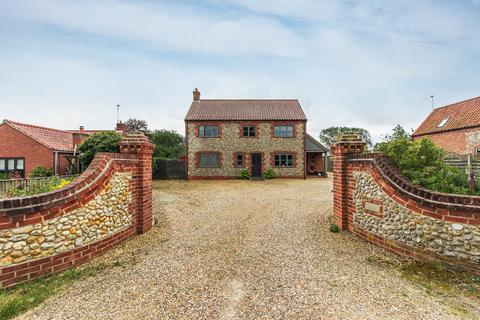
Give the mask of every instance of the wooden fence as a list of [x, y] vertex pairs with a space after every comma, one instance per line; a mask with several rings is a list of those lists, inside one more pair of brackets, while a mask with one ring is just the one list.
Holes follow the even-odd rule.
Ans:
[[40, 186], [49, 182], [53, 178], [69, 180], [75, 179], [79, 175], [63, 175], [65, 176], [42, 177], [30, 178], [8, 179], [4, 180], [0, 180], [0, 195], [7, 195], [8, 191], [14, 188], [17, 189], [19, 188], [29, 190], [40, 187]]
[[186, 179], [187, 173], [186, 163], [182, 160], [166, 159], [156, 159], [154, 169], [153, 175], [153, 179]]
[[444, 160], [446, 164], [456, 167], [466, 172], [470, 170], [474, 171], [477, 175], [480, 174], [480, 157], [477, 155], [469, 155], [451, 154], [447, 154], [446, 158]]

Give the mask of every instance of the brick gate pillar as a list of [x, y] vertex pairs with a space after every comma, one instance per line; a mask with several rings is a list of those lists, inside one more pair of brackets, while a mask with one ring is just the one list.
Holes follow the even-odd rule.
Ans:
[[349, 154], [363, 153], [366, 144], [355, 134], [344, 134], [339, 136], [335, 144], [331, 146], [334, 159], [333, 168], [333, 182], [334, 204], [333, 208], [334, 212], [334, 223], [341, 229], [346, 230], [348, 226], [348, 177], [352, 174], [348, 172], [347, 159]]
[[152, 156], [155, 146], [154, 144], [150, 143], [147, 137], [142, 133], [133, 133], [128, 135], [120, 142], [120, 152], [123, 154], [129, 154], [134, 156], [139, 161], [134, 172], [134, 176], [132, 177], [135, 188], [136, 204], [136, 225], [137, 233], [141, 234], [149, 230], [152, 226]]

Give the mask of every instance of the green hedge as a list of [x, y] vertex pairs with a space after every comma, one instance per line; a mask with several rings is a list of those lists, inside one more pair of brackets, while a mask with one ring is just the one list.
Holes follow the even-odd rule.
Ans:
[[[441, 192], [459, 194], [473, 194], [470, 190], [469, 177], [465, 172], [455, 167], [446, 165], [444, 161], [445, 151], [437, 146], [428, 139], [424, 139], [413, 141], [407, 137], [397, 137], [397, 138], [387, 141], [381, 143], [376, 146], [376, 150], [383, 152], [397, 165], [401, 172], [411, 180], [414, 184], [419, 185], [428, 189]], [[477, 183], [474, 194], [480, 194], [480, 187]]]

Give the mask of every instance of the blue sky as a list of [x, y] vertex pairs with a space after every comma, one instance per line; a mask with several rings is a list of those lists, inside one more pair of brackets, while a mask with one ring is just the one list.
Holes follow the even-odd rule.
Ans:
[[309, 118], [308, 131], [316, 136], [322, 128], [339, 125], [365, 127], [376, 140], [398, 123], [415, 129], [431, 109], [430, 95], [435, 95], [435, 104], [439, 106], [480, 95], [480, 0], [450, 1], [418, 1], [367, 0], [363, 1], [277, 0], [130, 1], [126, 0], [42, 1], [0, 0], [0, 118], [15, 120], [60, 128], [71, 129], [83, 125], [87, 128], [111, 128], [115, 124], [117, 103], [121, 105], [121, 119], [133, 117], [147, 120], [151, 128], [166, 128], [183, 132], [183, 118], [191, 102], [193, 87], [199, 87], [203, 98], [299, 98]]

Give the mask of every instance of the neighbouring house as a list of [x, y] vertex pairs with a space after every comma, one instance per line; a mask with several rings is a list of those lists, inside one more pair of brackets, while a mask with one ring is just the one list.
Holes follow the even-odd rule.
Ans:
[[470, 99], [434, 109], [416, 130], [413, 134], [413, 139], [427, 138], [439, 146], [451, 153], [464, 154], [480, 154], [480, 97]]
[[266, 100], [220, 99], [200, 99], [200, 92], [196, 88], [193, 94], [193, 101], [185, 118], [187, 159], [187, 179], [217, 179], [236, 178], [242, 170], [247, 169], [252, 177], [262, 177], [266, 170], [273, 168], [277, 177], [304, 178], [309, 174], [318, 176], [325, 173], [325, 157], [327, 149], [312, 137], [306, 134], [306, 127], [307, 119], [298, 100], [290, 100], [270, 99]]
[[[83, 126], [76, 130], [62, 130], [27, 124], [9, 120], [4, 120], [0, 127], [0, 173], [16, 173], [22, 177], [27, 177], [34, 168], [38, 166], [49, 168], [56, 174], [62, 175], [67, 173], [70, 165], [71, 166], [76, 153], [76, 148], [85, 138], [94, 133], [103, 130], [85, 130]], [[117, 131], [125, 132], [125, 127], [122, 122], [117, 125]]]

